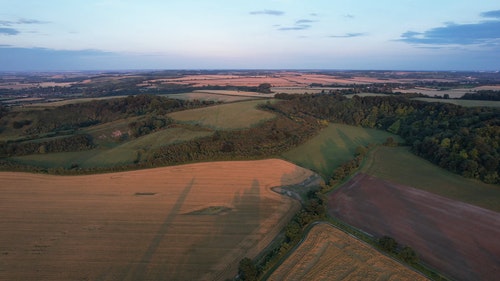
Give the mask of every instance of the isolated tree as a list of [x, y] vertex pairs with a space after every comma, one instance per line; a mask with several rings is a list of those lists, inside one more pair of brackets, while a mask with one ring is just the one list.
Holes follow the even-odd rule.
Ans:
[[264, 83], [260, 84], [257, 88], [257, 91], [261, 93], [271, 93], [271, 89], [272, 85], [269, 83]]
[[388, 236], [384, 236], [379, 239], [378, 243], [382, 250], [383, 250], [390, 253], [395, 253], [398, 247], [398, 244], [394, 238]]
[[250, 281], [257, 280], [257, 268], [251, 259], [247, 257], [245, 257], [240, 261], [239, 266], [238, 273], [240, 281], [241, 280]]
[[418, 258], [416, 253], [411, 247], [407, 246], [406, 246], [402, 248], [398, 255], [399, 258], [404, 261], [408, 263], [416, 263], [418, 262]]

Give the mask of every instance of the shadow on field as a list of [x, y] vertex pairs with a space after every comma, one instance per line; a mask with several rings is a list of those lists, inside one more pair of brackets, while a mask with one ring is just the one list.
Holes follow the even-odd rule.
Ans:
[[[149, 267], [154, 255], [158, 249], [158, 247], [164, 238], [176, 216], [177, 216], [182, 206], [186, 200], [195, 182], [195, 178], [192, 179], [182, 192], [160, 227], [160, 228], [142, 257], [138, 262], [136, 266], [129, 267], [127, 271], [125, 271], [123, 276], [118, 280], [146, 280], [148, 267]], [[168, 279], [168, 275], [164, 277]]]
[[[170, 264], [168, 260], [164, 260], [160, 270], [155, 273], [154, 280], [187, 280], [191, 278], [198, 280], [226, 280], [236, 274], [240, 259], [246, 256], [246, 252], [256, 246], [259, 237], [247, 237], [257, 231], [261, 223], [261, 204], [260, 183], [255, 178], [249, 188], [235, 192], [231, 204], [231, 211], [213, 215], [191, 216], [195, 220], [202, 220], [205, 232], [201, 235], [194, 235], [189, 237], [190, 245], [186, 250], [187, 254], [183, 256], [183, 260], [177, 260]], [[133, 280], [143, 280], [144, 275], [135, 274]], [[144, 259], [143, 267], [147, 267], [147, 259]], [[144, 269], [135, 273], [144, 273]], [[207, 200], [206, 204], [212, 204]]]
[[[255, 247], [259, 237], [249, 236], [258, 230], [262, 219], [261, 204], [262, 200], [260, 191], [261, 186], [258, 180], [254, 179], [250, 187], [246, 188], [242, 192], [238, 191], [234, 194], [231, 205], [233, 206], [232, 210], [222, 215], [213, 216], [213, 224], [211, 228], [199, 241], [196, 241], [192, 244], [199, 247], [191, 247], [191, 253], [184, 263], [189, 264], [205, 265], [200, 267], [200, 271], [198, 277], [201, 280], [225, 280], [232, 277], [237, 273], [239, 262], [251, 248]], [[179, 271], [169, 280], [185, 280], [185, 272]]]

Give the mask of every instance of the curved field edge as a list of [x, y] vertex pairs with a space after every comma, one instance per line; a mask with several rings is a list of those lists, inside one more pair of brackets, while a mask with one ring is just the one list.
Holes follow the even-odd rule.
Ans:
[[298, 246], [271, 275], [267, 280], [384, 280], [427, 280], [427, 278], [379, 252], [370, 246], [349, 235], [333, 226], [325, 223], [320, 223], [313, 226], [309, 231], [304, 239]]
[[[254, 257], [269, 244], [300, 207], [298, 202], [271, 191], [271, 187], [300, 183], [311, 176], [312, 172], [282, 160], [268, 160], [201, 163], [127, 172], [70, 177], [8, 172], [0, 172], [1, 208], [0, 250], [3, 256], [3, 269], [0, 273], [0, 279], [11, 280], [24, 280], [38, 278], [54, 280], [96, 279], [103, 280], [137, 280], [167, 278], [171, 280], [224, 280], [236, 275], [238, 263], [245, 256]], [[208, 214], [203, 210], [221, 208], [226, 211]]]
[[500, 212], [500, 186], [484, 183], [476, 180], [468, 179], [445, 170], [435, 165], [430, 162], [411, 153], [408, 147], [393, 147], [379, 146], [371, 151], [368, 155], [361, 171], [367, 174], [396, 183], [427, 191], [444, 197]]

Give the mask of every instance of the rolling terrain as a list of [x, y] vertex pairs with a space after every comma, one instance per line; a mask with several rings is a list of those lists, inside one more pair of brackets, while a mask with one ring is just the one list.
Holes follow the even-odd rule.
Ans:
[[397, 141], [403, 141], [398, 137], [390, 133], [379, 130], [365, 128], [335, 123], [331, 123], [326, 127], [320, 133], [303, 144], [284, 153], [283, 156], [287, 160], [317, 172], [326, 179], [331, 177], [335, 168], [352, 159], [358, 146], [366, 146], [369, 144], [381, 144], [385, 142], [388, 137], [392, 137]]
[[[385, 72], [218, 71], [168, 71], [159, 73], [88, 74], [71, 82], [58, 76], [11, 77], [8, 83], [0, 84], [0, 163], [5, 171], [31, 171], [39, 174], [0, 172], [0, 280], [224, 280], [237, 276], [239, 261], [246, 256], [261, 261], [275, 248], [265, 249], [273, 239], [279, 256], [282, 249], [290, 249], [287, 238], [290, 221], [299, 240], [308, 223], [334, 217], [359, 229], [375, 241], [386, 234], [413, 248], [423, 262], [447, 276], [459, 280], [494, 280], [500, 273], [500, 246], [496, 237], [500, 236], [500, 189], [498, 184], [498, 120], [497, 101], [421, 97], [416, 91], [422, 89], [437, 94], [475, 94], [480, 90], [498, 90], [493, 74], [455, 73]], [[423, 277], [335, 228], [321, 224], [313, 227], [302, 243], [272, 276], [271, 280], [294, 279], [374, 280], [419, 280]], [[328, 182], [338, 168], [353, 161], [354, 154], [358, 165], [347, 169], [343, 178], [309, 189], [314, 171]], [[379, 146], [389, 139], [413, 148]], [[272, 192], [270, 187], [287, 186], [276, 190], [303, 203]], [[46, 174], [80, 174], [76, 176], [51, 176]], [[257, 92], [264, 86], [275, 93]], [[332, 185], [345, 179], [347, 183], [338, 187]], [[327, 195], [314, 192], [336, 189]], [[269, 159], [257, 161], [219, 161]], [[365, 151], [358, 156], [358, 147]]]
[[5, 280], [223, 280], [236, 275], [239, 260], [246, 256], [254, 257], [267, 246], [299, 208], [298, 202], [270, 191], [273, 186], [298, 184], [311, 176], [312, 172], [283, 161], [273, 159], [260, 161], [203, 163], [118, 173], [83, 176], [57, 176], [4, 172], [0, 173], [0, 212], [0, 250], [1, 256], [0, 279]]

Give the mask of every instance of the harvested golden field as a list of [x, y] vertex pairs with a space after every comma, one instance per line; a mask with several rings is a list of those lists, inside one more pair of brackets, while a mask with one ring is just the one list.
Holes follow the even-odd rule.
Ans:
[[371, 247], [336, 228], [326, 224], [318, 224], [311, 229], [306, 238], [300, 245], [275, 271], [268, 280], [371, 280], [428, 280], [424, 276], [406, 267], [392, 259], [380, 253]]
[[299, 208], [299, 203], [271, 191], [271, 187], [299, 183], [312, 176], [312, 172], [281, 160], [273, 159], [258, 161], [222, 162], [202, 163], [118, 173], [81, 176], [57, 176], [8, 172], [0, 172], [0, 256], [0, 280], [224, 280], [236, 275], [239, 261], [245, 256], [254, 257], [264, 249]]

